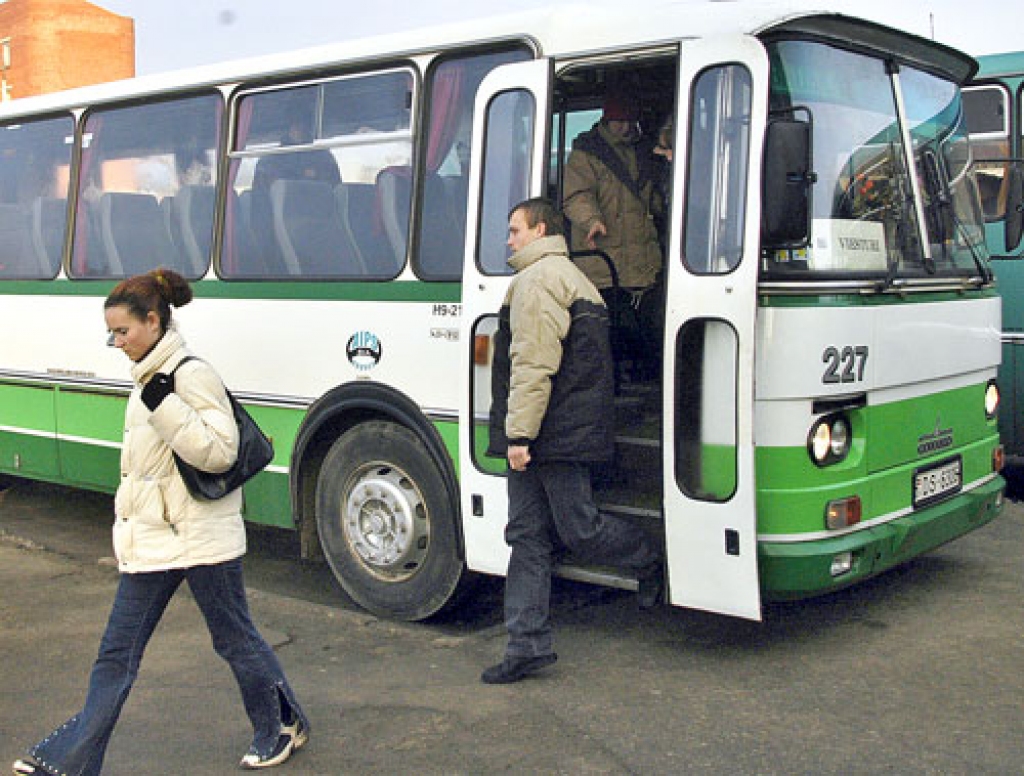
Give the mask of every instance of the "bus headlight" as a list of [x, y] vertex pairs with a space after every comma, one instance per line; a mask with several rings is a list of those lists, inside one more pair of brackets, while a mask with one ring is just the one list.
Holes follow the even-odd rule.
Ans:
[[986, 388], [984, 401], [986, 418], [990, 420], [994, 419], [997, 413], [1000, 401], [1000, 396], [998, 387], [995, 381], [989, 381]]
[[819, 419], [811, 429], [808, 439], [808, 448], [810, 456], [816, 465], [823, 466], [836, 463], [844, 459], [849, 451], [851, 443], [850, 423], [844, 415], [833, 415]]

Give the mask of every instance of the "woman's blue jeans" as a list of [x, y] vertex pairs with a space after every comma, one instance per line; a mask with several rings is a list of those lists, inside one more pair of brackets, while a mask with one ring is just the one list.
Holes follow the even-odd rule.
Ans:
[[290, 723], [297, 715], [307, 722], [293, 695], [276, 655], [252, 623], [245, 594], [241, 558], [217, 564], [158, 572], [121, 575], [113, 607], [90, 678], [84, 709], [28, 751], [38, 762], [53, 773], [80, 776], [94, 776], [100, 773], [107, 745], [123, 705], [136, 678], [143, 653], [170, 600], [182, 581], [186, 580], [209, 628], [215, 651], [229, 663], [239, 686], [245, 708], [254, 729], [253, 750], [266, 755], [275, 747], [284, 721]]

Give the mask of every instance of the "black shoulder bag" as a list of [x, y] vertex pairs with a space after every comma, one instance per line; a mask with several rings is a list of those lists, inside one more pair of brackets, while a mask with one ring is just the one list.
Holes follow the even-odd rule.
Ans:
[[[174, 457], [180, 475], [191, 494], [195, 497], [207, 500], [216, 500], [237, 489], [267, 466], [273, 458], [273, 447], [271, 442], [244, 408], [225, 386], [239, 431], [238, 455], [234, 464], [227, 471], [216, 473], [202, 471], [187, 463], [175, 452]], [[189, 355], [181, 361], [171, 373], [172, 377], [180, 366], [190, 360], [199, 360]]]

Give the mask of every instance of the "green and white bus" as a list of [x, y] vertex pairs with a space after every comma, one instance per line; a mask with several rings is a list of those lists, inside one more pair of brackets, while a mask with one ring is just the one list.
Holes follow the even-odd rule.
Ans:
[[1024, 51], [980, 56], [978, 73], [963, 91], [963, 100], [974, 157], [976, 176], [980, 189], [987, 244], [1003, 305], [1002, 360], [999, 375], [999, 385], [1003, 399], [1000, 411], [999, 426], [1007, 457], [1017, 463], [1024, 457], [1024, 306], [1024, 249], [1021, 238], [1024, 227], [1024, 122], [1022, 96], [1024, 85]]
[[[475, 574], [505, 573], [507, 504], [503, 462], [484, 456], [494, 319], [510, 279], [505, 242], [509, 208], [530, 195], [559, 199], [562, 173], [574, 135], [597, 119], [607, 85], [627, 83], [642, 100], [647, 135], [672, 116], [675, 153], [665, 240], [663, 371], [658, 383], [619, 385], [617, 473], [597, 484], [600, 503], [664, 542], [669, 603], [758, 620], [765, 601], [815, 596], [864, 580], [985, 524], [1000, 512], [1004, 484], [996, 419], [1000, 310], [987, 262], [958, 88], [975, 73], [975, 61], [952, 49], [875, 24], [831, 13], [772, 13], [762, 5], [714, 4], [634, 8], [564, 7], [92, 87], [4, 104], [0, 115], [0, 473], [110, 492], [115, 487], [128, 375], [122, 354], [104, 346], [101, 301], [118, 279], [162, 264], [193, 278], [197, 299], [177, 317], [190, 348], [213, 363], [276, 443], [275, 462], [245, 488], [248, 520], [298, 530], [306, 555], [322, 553], [351, 597], [373, 612], [414, 621], [438, 613]], [[565, 557], [560, 574], [626, 588], [636, 585], [627, 573]]]

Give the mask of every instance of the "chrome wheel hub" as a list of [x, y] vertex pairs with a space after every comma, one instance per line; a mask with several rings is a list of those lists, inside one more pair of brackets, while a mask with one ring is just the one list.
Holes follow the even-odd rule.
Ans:
[[356, 474], [346, 500], [342, 517], [345, 539], [354, 554], [374, 576], [391, 582], [402, 581], [414, 575], [426, 558], [429, 541], [429, 523], [423, 496], [410, 478], [399, 470], [386, 464], [377, 463], [364, 465]]

